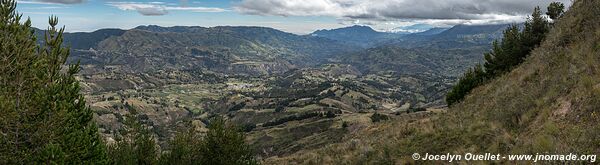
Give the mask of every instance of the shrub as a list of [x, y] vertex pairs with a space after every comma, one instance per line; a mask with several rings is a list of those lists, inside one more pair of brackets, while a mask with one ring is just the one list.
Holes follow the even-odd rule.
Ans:
[[347, 128], [349, 125], [347, 121], [342, 121], [342, 128]]
[[251, 148], [244, 141], [245, 138], [244, 133], [240, 132], [236, 126], [226, 124], [223, 118], [218, 117], [212, 120], [208, 126], [209, 130], [201, 143], [199, 150], [202, 155], [200, 158], [199, 164], [214, 164], [237, 165], [258, 164], [253, 155]]
[[386, 115], [381, 114], [377, 113], [375, 113], [370, 117], [373, 123], [378, 122], [386, 120], [389, 120], [389, 117]]

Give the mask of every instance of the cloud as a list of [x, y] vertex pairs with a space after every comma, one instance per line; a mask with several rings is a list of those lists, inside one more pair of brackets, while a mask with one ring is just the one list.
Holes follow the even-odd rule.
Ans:
[[165, 15], [169, 13], [169, 11], [180, 11], [201, 12], [223, 12], [228, 11], [220, 8], [200, 7], [195, 7], [179, 6], [175, 6], [161, 2], [151, 2], [147, 3], [135, 2], [109, 2], [108, 5], [115, 7], [121, 10], [132, 11], [136, 11], [141, 14], [147, 16], [158, 16]]
[[[260, 15], [291, 16], [330, 16], [342, 19], [357, 20], [374, 20], [379, 21], [402, 20], [453, 20], [472, 21], [483, 20], [496, 21], [503, 18], [512, 19], [516, 16], [520, 17], [524, 17], [532, 11], [535, 6], [546, 6], [551, 2], [556, 0], [452, 0], [380, 0], [376, 1], [368, 0], [313, 0], [309, 1], [303, 0], [243, 0], [233, 8], [237, 11], [245, 14]], [[570, 6], [570, 0], [558, 0]]]
[[223, 12], [227, 11], [227, 10], [219, 8], [215, 8], [199, 7], [166, 7], [167, 10], [179, 11], [183, 11], [200, 12]]
[[161, 4], [163, 3], [146, 3], [126, 2], [113, 2], [108, 5], [113, 6], [121, 10], [132, 11], [136, 11], [141, 14], [143, 15], [150, 16], [156, 16], [169, 14], [165, 7]]

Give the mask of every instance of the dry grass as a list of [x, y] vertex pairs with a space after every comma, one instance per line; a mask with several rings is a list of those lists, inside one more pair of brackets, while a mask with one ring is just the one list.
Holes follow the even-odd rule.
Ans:
[[[265, 164], [400, 164], [429, 163], [433, 164], [441, 162], [414, 162], [410, 157], [414, 152], [423, 153], [480, 153], [525, 154], [546, 153], [559, 154], [563, 153], [592, 154], [600, 152], [600, 119], [598, 110], [600, 106], [600, 1], [592, 0], [577, 0], [571, 9], [555, 26], [539, 49], [534, 50], [526, 62], [511, 72], [477, 89], [461, 103], [451, 108], [448, 112], [427, 119], [413, 120], [397, 120], [372, 126], [352, 134], [342, 143], [329, 145], [317, 150], [303, 151], [291, 156], [282, 158], [272, 158], [265, 160]], [[500, 164], [529, 163], [527, 162], [495, 162]]]

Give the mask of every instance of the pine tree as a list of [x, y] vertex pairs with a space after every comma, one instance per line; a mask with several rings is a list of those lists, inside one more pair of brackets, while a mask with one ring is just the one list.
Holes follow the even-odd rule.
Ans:
[[34, 68], [28, 69], [34, 63], [36, 47], [35, 39], [30, 29], [31, 23], [30, 19], [21, 24], [21, 15], [16, 13], [16, 1], [1, 0], [0, 5], [0, 112], [0, 151], [0, 164], [9, 164], [21, 162], [25, 162], [26, 155], [30, 155], [33, 151], [32, 140], [27, 134], [35, 131], [31, 121], [34, 120], [33, 110], [38, 108], [36, 105], [32, 104], [36, 86], [36, 74]]
[[136, 115], [137, 114], [134, 108], [129, 111], [132, 113], [125, 116], [124, 127], [120, 132], [121, 136], [115, 144], [109, 145], [109, 156], [113, 164], [139, 164], [150, 165], [158, 163], [158, 146], [151, 132], [145, 126], [141, 124]]
[[541, 11], [539, 7], [536, 7], [530, 18], [525, 22], [525, 26], [523, 31], [522, 34], [522, 38], [524, 49], [523, 47], [524, 54], [529, 54], [529, 52], [539, 45], [543, 40], [546, 34], [548, 33], [549, 29], [549, 22], [548, 22], [546, 17], [543, 16]]
[[493, 48], [491, 52], [484, 54], [485, 63], [484, 64], [485, 69], [488, 78], [492, 78], [508, 71], [514, 66], [522, 61], [522, 44], [521, 35], [519, 29], [517, 25], [511, 25], [505, 30], [503, 34], [503, 38], [501, 42], [495, 41], [493, 44]]
[[245, 136], [237, 127], [227, 124], [223, 118], [217, 117], [210, 122], [208, 127], [209, 129], [201, 144], [200, 151], [203, 155], [200, 159], [201, 164], [212, 165], [246, 165], [257, 164], [256, 159], [255, 161], [251, 147], [244, 143]]
[[174, 139], [169, 142], [170, 150], [163, 153], [160, 158], [160, 164], [166, 164], [164, 165], [170, 164], [187, 165], [198, 164], [202, 158], [203, 155], [198, 147], [202, 147], [202, 136], [196, 132], [193, 128], [188, 128], [188, 130], [182, 132], [177, 134]]
[[546, 13], [549, 17], [551, 19], [555, 21], [563, 15], [565, 7], [563, 3], [559, 2], [553, 2], [547, 7], [547, 11]]
[[530, 18], [525, 22], [523, 30], [520, 30], [517, 25], [512, 25], [503, 32], [503, 40], [493, 42], [491, 51], [484, 54], [485, 63], [482, 68], [479, 65], [469, 70], [461, 77], [457, 83], [446, 96], [446, 101], [449, 106], [461, 101], [473, 89], [480, 85], [485, 84], [487, 80], [490, 80], [509, 72], [514, 68], [523, 63], [532, 50], [540, 44], [549, 30], [550, 25], [546, 18], [542, 14], [540, 8], [536, 7]]
[[79, 70], [79, 64], [70, 65], [66, 74], [60, 72], [69, 55], [69, 49], [62, 46], [62, 35], [65, 28], [55, 29], [58, 22], [57, 17], [50, 17], [50, 26], [45, 36], [43, 46], [38, 46], [32, 30], [30, 20], [20, 23], [22, 16], [16, 12], [16, 2], [12, 0], [0, 0], [0, 113], [4, 114], [0, 118], [0, 164], [71, 164], [88, 163], [103, 164], [107, 163], [105, 148], [99, 135], [95, 124], [92, 120], [92, 111], [85, 106], [85, 98], [79, 93], [80, 87], [74, 76]]
[[465, 96], [470, 93], [473, 89], [482, 84], [486, 81], [486, 74], [481, 66], [482, 65], [478, 65], [473, 68], [469, 69], [459, 80], [459, 81], [451, 90], [447, 95], [446, 97], [446, 101], [449, 106], [453, 105], [459, 102], [464, 99]]

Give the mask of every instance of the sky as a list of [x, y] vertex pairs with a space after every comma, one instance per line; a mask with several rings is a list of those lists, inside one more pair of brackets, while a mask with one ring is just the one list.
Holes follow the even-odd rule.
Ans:
[[177, 26], [202, 26], [206, 27], [223, 26], [257, 26], [270, 27], [295, 34], [307, 34], [320, 29], [330, 29], [356, 25], [364, 25], [369, 26], [379, 31], [388, 31], [411, 27], [418, 25], [431, 25], [425, 27], [447, 27], [459, 24], [491, 24], [523, 22], [532, 11], [535, 6], [541, 6], [543, 11], [552, 1], [558, 1], [570, 6], [572, 0], [18, 0], [18, 12], [31, 19], [34, 27], [45, 29], [48, 25], [48, 17], [52, 15], [59, 17], [59, 24], [66, 26], [66, 31], [73, 32], [87, 32], [105, 28], [114, 28], [129, 29], [142, 25]]

